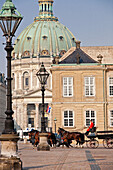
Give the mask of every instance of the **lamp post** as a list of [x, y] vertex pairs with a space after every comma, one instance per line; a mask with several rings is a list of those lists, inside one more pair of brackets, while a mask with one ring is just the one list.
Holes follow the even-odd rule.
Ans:
[[57, 121], [56, 116], [54, 120], [55, 126], [55, 135], [56, 133], [56, 123]]
[[1, 155], [6, 157], [10, 157], [14, 156], [17, 157], [17, 143], [18, 139], [17, 135], [14, 130], [14, 121], [12, 116], [14, 112], [13, 113], [12, 106], [12, 98], [11, 81], [12, 81], [11, 74], [11, 53], [13, 50], [12, 43], [12, 39], [23, 17], [21, 15], [16, 9], [16, 8], [12, 2], [12, 0], [6, 0], [6, 1], [3, 5], [2, 9], [0, 11], [0, 26], [2, 30], [3, 34], [4, 37], [5, 35], [6, 41], [6, 45], [5, 49], [7, 53], [7, 57], [6, 55], [7, 61], [7, 103], [7, 109], [5, 113], [6, 114], [5, 127], [5, 128], [0, 138], [1, 142], [2, 140]]
[[44, 99], [45, 85], [49, 76], [49, 74], [46, 70], [44, 66], [43, 61], [39, 70], [36, 75], [37, 75], [37, 76], [39, 80], [41, 85], [42, 97], [42, 110], [41, 125], [41, 129], [40, 138], [40, 142], [38, 146], [38, 150], [50, 150], [50, 148], [48, 144], [47, 143], [47, 135], [48, 135], [46, 131], [45, 120], [44, 114], [45, 116], [44, 107]]

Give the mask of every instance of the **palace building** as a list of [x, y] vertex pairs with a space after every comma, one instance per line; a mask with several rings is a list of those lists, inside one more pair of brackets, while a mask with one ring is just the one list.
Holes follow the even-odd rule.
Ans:
[[102, 60], [103, 56], [99, 54], [97, 57], [97, 60], [95, 60], [85, 53], [80, 47], [80, 42], [76, 42], [76, 49], [70, 54], [69, 52], [59, 60], [59, 62], [52, 66], [51, 70], [52, 74], [52, 85], [53, 83], [52, 90], [53, 90], [52, 97], [52, 101], [53, 121], [55, 117], [57, 120], [57, 128], [61, 127], [69, 131], [73, 131], [77, 130], [85, 132], [87, 128], [90, 124], [90, 119], [93, 121], [98, 130], [113, 130], [113, 64], [102, 64]]
[[[53, 103], [55, 93], [59, 93], [59, 96], [63, 92], [59, 90], [57, 91], [53, 91], [57, 89], [53, 85], [56, 84], [54, 76], [55, 75], [54, 71], [50, 72], [51, 68], [53, 69], [52, 64], [58, 63], [59, 59], [63, 59], [74, 52], [76, 48], [76, 39], [69, 29], [58, 21], [58, 18], [53, 15], [53, 0], [39, 0], [39, 16], [34, 18], [33, 23], [26, 27], [18, 37], [16, 40], [13, 53], [12, 54], [13, 58], [12, 59], [12, 76], [13, 80], [12, 84], [13, 106], [14, 113], [15, 127], [17, 130], [23, 128], [21, 129], [32, 128], [39, 129], [41, 126], [41, 116], [42, 110], [41, 108], [42, 96], [40, 88], [40, 84], [36, 75], [39, 69], [42, 62], [46, 68], [50, 75], [47, 82], [46, 86], [45, 97], [45, 115], [48, 121], [48, 127], [53, 127], [53, 123], [55, 112], [55, 106], [53, 109]], [[91, 57], [96, 63], [98, 65], [96, 56], [97, 57], [100, 53], [103, 57], [102, 63], [112, 63], [113, 59], [113, 46], [109, 47], [81, 47], [81, 49]], [[48, 114], [47, 110], [47, 106], [50, 106], [50, 110]], [[59, 115], [62, 112], [59, 110]], [[79, 63], [76, 67], [80, 68], [82, 67], [78, 67]], [[68, 66], [66, 65], [65, 69]], [[92, 68], [90, 65], [90, 69]], [[59, 83], [58, 86], [59, 88]], [[69, 99], [71, 98], [66, 98]]]

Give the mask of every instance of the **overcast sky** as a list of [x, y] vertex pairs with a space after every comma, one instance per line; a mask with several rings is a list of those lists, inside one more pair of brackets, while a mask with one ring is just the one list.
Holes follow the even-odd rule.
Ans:
[[[54, 11], [54, 15], [59, 18], [59, 22], [63, 24], [69, 28], [76, 38], [76, 39], [81, 41], [81, 45], [84, 46], [113, 46], [113, 0], [54, 0], [54, 5], [53, 7]], [[15, 5], [17, 9], [24, 17], [16, 33], [16, 37], [13, 40], [21, 33], [24, 28], [25, 28], [33, 22], [34, 17], [38, 16], [38, 0], [12, 0], [12, 1]], [[1, 44], [5, 42], [5, 38], [2, 38], [2, 32], [0, 29], [0, 72], [2, 72], [6, 73], [6, 60], [5, 55], [6, 57], [6, 53], [4, 50], [4, 45]], [[5, 0], [0, 0], [0, 9], [1, 9]]]

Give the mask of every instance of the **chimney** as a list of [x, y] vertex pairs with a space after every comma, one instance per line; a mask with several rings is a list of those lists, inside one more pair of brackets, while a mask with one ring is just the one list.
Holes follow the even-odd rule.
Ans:
[[59, 62], [59, 58], [58, 54], [55, 58], [55, 64], [58, 64]]
[[80, 64], [80, 56], [78, 52], [76, 57], [77, 59], [77, 64]]
[[103, 63], [102, 62], [102, 59], [103, 57], [100, 53], [97, 57], [99, 64]]
[[76, 41], [76, 49], [80, 49], [80, 45], [81, 41]]

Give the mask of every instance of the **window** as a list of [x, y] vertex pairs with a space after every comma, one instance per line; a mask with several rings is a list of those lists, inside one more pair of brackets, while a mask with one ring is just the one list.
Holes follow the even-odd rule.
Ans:
[[36, 112], [36, 108], [35, 104], [27, 104], [27, 114], [29, 115], [37, 113]]
[[46, 10], [46, 3], [45, 5], [45, 12]]
[[29, 51], [25, 51], [23, 55], [25, 57], [26, 57], [30, 56], [30, 52]]
[[24, 72], [23, 77], [24, 83], [23, 81], [24, 84], [23, 85], [24, 89], [28, 89], [29, 87], [29, 73], [28, 72]]
[[48, 56], [49, 54], [48, 50], [43, 50], [41, 53], [42, 56]]
[[111, 110], [110, 113], [110, 127], [113, 127], [113, 110]]
[[65, 97], [69, 97], [73, 96], [73, 77], [63, 77], [63, 96]]
[[43, 40], [47, 40], [47, 36], [45, 35], [41, 38], [43, 38]]
[[61, 41], [63, 40], [63, 36], [61, 36], [59, 37]]
[[74, 120], [73, 115], [73, 111], [67, 110], [65, 111], [64, 112], [64, 127], [73, 127], [74, 126], [74, 122], [73, 124]]
[[31, 37], [27, 37], [27, 40], [31, 40]]
[[27, 78], [25, 78], [25, 86], [28, 86], [29, 85], [28, 81], [29, 83], [29, 79]]
[[60, 56], [63, 56], [66, 52], [67, 51], [63, 50], [60, 52]]
[[96, 114], [94, 110], [86, 110], [85, 114], [86, 118], [86, 121], [85, 126], [89, 126], [90, 124], [90, 120], [92, 120], [94, 124], [95, 127], [96, 125]]
[[109, 95], [112, 96], [113, 96], [113, 77], [110, 77], [109, 80]]
[[31, 127], [34, 127], [34, 118], [29, 118], [28, 120], [28, 124], [31, 124]]
[[93, 77], [85, 77], [85, 96], [94, 96], [95, 94], [95, 89], [94, 91], [95, 87], [95, 78]]

